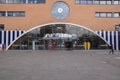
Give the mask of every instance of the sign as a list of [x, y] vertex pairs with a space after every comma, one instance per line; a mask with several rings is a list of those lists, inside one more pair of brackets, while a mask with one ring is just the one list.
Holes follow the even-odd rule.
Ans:
[[45, 39], [69, 39], [67, 38], [72, 39], [77, 39], [77, 35], [75, 34], [68, 34], [58, 33], [55, 33], [51, 34], [47, 34], [42, 38]]

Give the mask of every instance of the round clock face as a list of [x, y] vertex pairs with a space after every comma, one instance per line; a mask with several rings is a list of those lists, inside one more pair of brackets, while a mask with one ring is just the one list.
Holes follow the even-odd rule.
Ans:
[[54, 3], [52, 7], [52, 12], [53, 16], [57, 19], [63, 19], [67, 17], [69, 13], [69, 8], [67, 4], [63, 2], [59, 1], [59, 2]]

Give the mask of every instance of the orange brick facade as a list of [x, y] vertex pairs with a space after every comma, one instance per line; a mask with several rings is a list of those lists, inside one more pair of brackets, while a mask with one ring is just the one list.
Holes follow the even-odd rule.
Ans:
[[97, 18], [95, 15], [96, 12], [120, 12], [120, 5], [83, 5], [75, 4], [75, 0], [61, 0], [64, 1], [68, 5], [70, 9], [70, 13], [69, 14], [65, 19], [61, 19], [59, 20], [54, 17], [51, 12], [52, 5], [59, 0], [46, 0], [46, 3], [44, 4], [0, 4], [0, 11], [25, 11], [25, 16], [23, 17], [0, 17], [0, 24], [4, 24], [5, 26], [5, 30], [28, 30], [36, 26], [49, 23], [60, 22], [64, 22], [77, 24], [83, 26], [84, 26], [93, 30], [108, 30], [112, 31], [115, 30], [115, 25], [116, 25], [120, 24], [120, 18]]

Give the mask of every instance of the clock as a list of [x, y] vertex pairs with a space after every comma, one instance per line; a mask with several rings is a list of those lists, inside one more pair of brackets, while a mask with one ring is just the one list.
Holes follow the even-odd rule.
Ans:
[[69, 11], [69, 7], [65, 2], [59, 1], [55, 3], [54, 3], [52, 7], [52, 10], [51, 11], [53, 16], [57, 19], [62, 19], [66, 18], [69, 14], [70, 10]]

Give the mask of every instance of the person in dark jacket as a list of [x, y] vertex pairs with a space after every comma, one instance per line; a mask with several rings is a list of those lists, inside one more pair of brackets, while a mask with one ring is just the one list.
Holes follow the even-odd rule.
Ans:
[[109, 47], [110, 49], [109, 53], [115, 54], [114, 53], [113, 45], [112, 43]]

